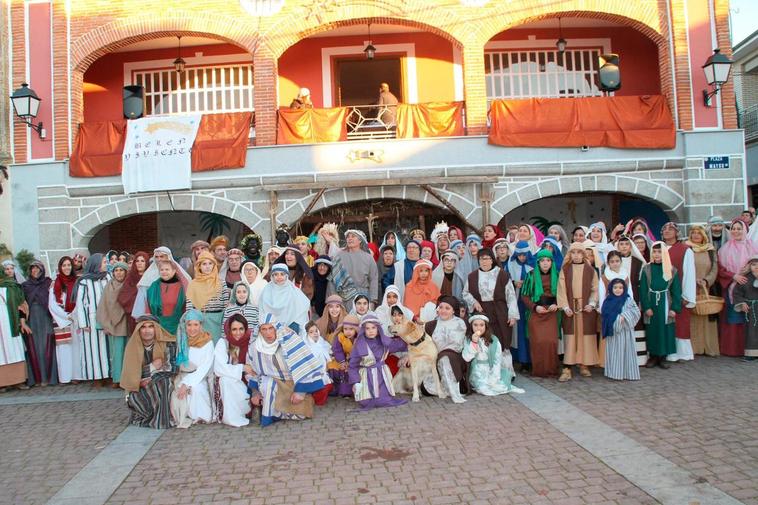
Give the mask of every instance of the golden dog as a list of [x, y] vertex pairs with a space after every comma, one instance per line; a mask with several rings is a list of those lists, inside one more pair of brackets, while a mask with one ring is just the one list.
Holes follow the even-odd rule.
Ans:
[[419, 386], [423, 383], [424, 378], [431, 375], [435, 382], [436, 391], [441, 399], [447, 397], [442, 389], [437, 369], [437, 348], [431, 336], [425, 334], [423, 325], [418, 325], [404, 318], [403, 322], [389, 326], [392, 334], [402, 338], [408, 346], [408, 356], [410, 367], [401, 367], [392, 382], [394, 388], [397, 393], [413, 393], [412, 401], [416, 402], [420, 400]]

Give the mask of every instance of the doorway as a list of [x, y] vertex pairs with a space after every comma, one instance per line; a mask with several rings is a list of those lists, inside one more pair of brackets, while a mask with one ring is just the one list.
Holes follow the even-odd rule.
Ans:
[[356, 57], [336, 59], [334, 80], [335, 86], [334, 94], [338, 106], [372, 105], [377, 102], [380, 83], [385, 82], [389, 84], [391, 92], [397, 97], [399, 102], [403, 103], [403, 90], [402, 57], [397, 55], [388, 55], [371, 60]]

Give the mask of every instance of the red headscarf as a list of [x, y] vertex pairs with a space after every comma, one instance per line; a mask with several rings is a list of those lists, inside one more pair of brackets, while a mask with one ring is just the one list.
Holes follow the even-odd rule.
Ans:
[[501, 238], [505, 238], [505, 236], [501, 229], [495, 224], [488, 224], [484, 227], [491, 227], [495, 232], [495, 237], [489, 240], [483, 238], [482, 243], [482, 247], [490, 248], [494, 250], [494, 242]]
[[138, 290], [138, 284], [142, 276], [137, 269], [136, 261], [138, 257], [142, 257], [145, 261], [146, 270], [150, 260], [150, 255], [143, 251], [139, 251], [133, 255], [133, 263], [125, 279], [122, 287], [117, 297], [118, 303], [123, 307], [127, 314], [131, 314], [133, 309]]
[[454, 230], [456, 231], [458, 236], [457, 239], [462, 241], [465, 243], [466, 239], [466, 235], [464, 235], [462, 230], [458, 227], [454, 226], [450, 226], [448, 232], [448, 237], [451, 243], [454, 239], [450, 238], [450, 233], [453, 229]]
[[379, 255], [380, 257], [380, 252], [378, 247], [375, 243], [371, 242], [368, 242], [367, 245], [374, 259], [374, 261], [378, 261]]
[[[236, 313], [229, 317], [224, 324], [224, 334], [226, 339], [230, 345], [238, 348], [239, 352], [237, 358], [239, 364], [244, 364], [247, 356], [251, 335], [251, 328], [249, 328], [247, 320], [242, 314]], [[241, 323], [245, 328], [245, 332], [239, 339], [235, 339], [231, 334], [231, 324], [236, 321]]]
[[[58, 261], [57, 275], [54, 284], [54, 294], [57, 303], [62, 304], [63, 302], [63, 296], [65, 292], [66, 299], [64, 309], [67, 313], [71, 313], [75, 307], [75, 300], [72, 294], [77, 278], [73, 266], [73, 259], [68, 256], [64, 256]], [[67, 260], [71, 263], [71, 275], [66, 275], [62, 273], [62, 263]]]
[[436, 254], [436, 247], [434, 243], [428, 240], [422, 240], [421, 243], [421, 250], [426, 247], [427, 248], [431, 248], [432, 254], [430, 259], [429, 257], [429, 261], [431, 261], [434, 269], [439, 263], [439, 259]]

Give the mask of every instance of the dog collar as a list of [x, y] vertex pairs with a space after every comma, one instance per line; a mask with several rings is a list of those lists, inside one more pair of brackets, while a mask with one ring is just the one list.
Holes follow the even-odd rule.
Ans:
[[414, 342], [407, 345], [411, 346], [415, 346], [414, 347], [418, 345], [424, 341], [426, 337], [426, 334], [424, 334], [421, 338]]

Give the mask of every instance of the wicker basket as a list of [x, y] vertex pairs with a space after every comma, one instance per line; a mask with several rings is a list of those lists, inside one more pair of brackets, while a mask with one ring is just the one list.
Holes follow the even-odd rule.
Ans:
[[696, 300], [696, 305], [693, 311], [696, 315], [705, 316], [716, 314], [721, 312], [725, 303], [724, 298], [710, 295], [706, 287], [699, 286], [703, 293], [697, 295]]

